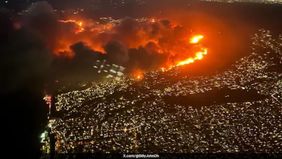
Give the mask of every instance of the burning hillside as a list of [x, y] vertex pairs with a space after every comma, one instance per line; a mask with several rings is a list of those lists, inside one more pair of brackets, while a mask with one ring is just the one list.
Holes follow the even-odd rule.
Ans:
[[204, 47], [202, 43], [204, 36], [200, 34], [194, 34], [187, 28], [179, 24], [175, 24], [168, 20], [164, 20], [153, 18], [143, 18], [139, 19], [127, 18], [122, 19], [102, 18], [96, 21], [94, 20], [83, 20], [83, 18], [76, 18], [72, 19], [62, 19], [58, 20], [61, 30], [60, 34], [55, 44], [54, 50], [55, 55], [60, 57], [64, 56], [72, 59], [76, 54], [71, 46], [79, 42], [83, 44], [88, 50], [92, 50], [94, 53], [104, 55], [107, 60], [112, 63], [124, 66], [130, 71], [136, 69], [146, 71], [163, 68], [168, 69], [176, 66], [180, 66], [190, 64], [198, 60], [202, 60], [207, 53], [207, 48]]

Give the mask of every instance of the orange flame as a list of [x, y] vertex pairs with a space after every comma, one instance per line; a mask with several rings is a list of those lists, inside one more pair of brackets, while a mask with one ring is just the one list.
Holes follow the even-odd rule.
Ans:
[[205, 37], [202, 35], [197, 35], [193, 36], [190, 40], [190, 43], [193, 44], [197, 44]]
[[193, 63], [197, 60], [201, 60], [203, 59], [206, 54], [207, 56], [208, 51], [207, 48], [202, 48], [202, 50], [196, 53], [194, 57], [191, 57], [177, 63], [176, 66], [181, 66]]
[[75, 24], [78, 28], [75, 32], [75, 34], [81, 33], [81, 32], [85, 31], [84, 25], [83, 21], [71, 19], [67, 19], [69, 20], [59, 20], [59, 22], [64, 23], [71, 23]]
[[[204, 47], [203, 48], [200, 44], [200, 51], [196, 52], [194, 56], [195, 57], [191, 57], [184, 59], [186, 60], [178, 61], [174, 66], [170, 66], [167, 70], [170, 70], [175, 67], [191, 64], [198, 60], [202, 60], [204, 57], [204, 56], [208, 54], [208, 49]], [[197, 35], [193, 36], [190, 40], [190, 44], [199, 44], [204, 37], [205, 36], [198, 34], [200, 35]], [[164, 71], [164, 68], [160, 69], [163, 71]]]
[[[194, 57], [190, 57], [184, 60], [177, 63], [176, 66], [180, 66], [189, 64], [193, 63], [198, 60], [202, 60], [203, 59], [206, 54], [207, 56], [208, 50], [209, 49], [202, 47], [201, 46], [201, 50], [197, 52], [196, 53]], [[204, 37], [203, 35], [199, 34], [200, 35], [196, 35], [191, 38], [190, 41], [191, 44], [198, 44]]]

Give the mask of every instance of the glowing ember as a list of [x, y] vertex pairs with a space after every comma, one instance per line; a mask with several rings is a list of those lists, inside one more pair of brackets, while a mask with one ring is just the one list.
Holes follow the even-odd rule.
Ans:
[[197, 35], [193, 36], [190, 40], [190, 43], [193, 44], [197, 44], [205, 37], [202, 35]]

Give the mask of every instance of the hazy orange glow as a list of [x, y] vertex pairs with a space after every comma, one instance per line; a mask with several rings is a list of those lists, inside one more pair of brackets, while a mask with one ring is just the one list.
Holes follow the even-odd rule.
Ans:
[[132, 77], [136, 80], [142, 80], [144, 77], [144, 72], [142, 70], [138, 69], [136, 70], [134, 70], [132, 74]]
[[197, 35], [193, 36], [190, 40], [191, 45], [192, 44], [196, 44], [200, 42], [204, 37], [203, 35]]
[[151, 20], [151, 23], [155, 23], [156, 21], [156, 19], [155, 18], [151, 18], [150, 22]]

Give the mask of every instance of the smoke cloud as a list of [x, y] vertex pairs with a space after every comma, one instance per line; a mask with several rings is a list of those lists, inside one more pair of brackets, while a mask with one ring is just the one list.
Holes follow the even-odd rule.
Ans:
[[101, 56], [109, 62], [126, 67], [127, 73], [134, 69], [140, 69], [144, 71], [149, 71], [160, 67], [169, 65], [173, 62], [193, 55], [192, 47], [189, 43], [189, 38], [191, 35], [187, 29], [168, 20], [149, 18], [142, 18], [136, 19], [127, 17], [120, 19], [113, 19], [109, 18], [94, 20], [85, 19], [78, 17], [58, 20], [61, 28], [63, 28], [58, 35], [57, 41], [55, 49], [53, 50], [56, 56], [61, 57], [75, 58], [78, 52], [75, 52], [70, 46], [79, 42], [83, 43], [85, 47], [93, 53], [94, 52], [101, 54]]
[[[50, 41], [43, 36], [44, 28], [43, 19], [39, 22], [34, 19], [39, 20], [37, 14], [42, 9], [36, 9], [36, 6], [29, 15], [19, 16], [11, 11], [0, 9], [0, 81], [0, 101], [6, 104], [1, 107], [2, 109], [1, 120], [5, 121], [2, 125], [4, 136], [10, 139], [4, 142], [7, 148], [5, 151], [13, 155], [16, 149], [18, 155], [23, 155], [28, 158], [40, 158], [40, 144], [38, 138], [39, 134], [46, 125], [47, 113], [47, 107], [42, 100], [43, 94], [44, 86], [48, 78], [53, 55], [46, 45]], [[13, 146], [13, 150], [9, 148]]]

